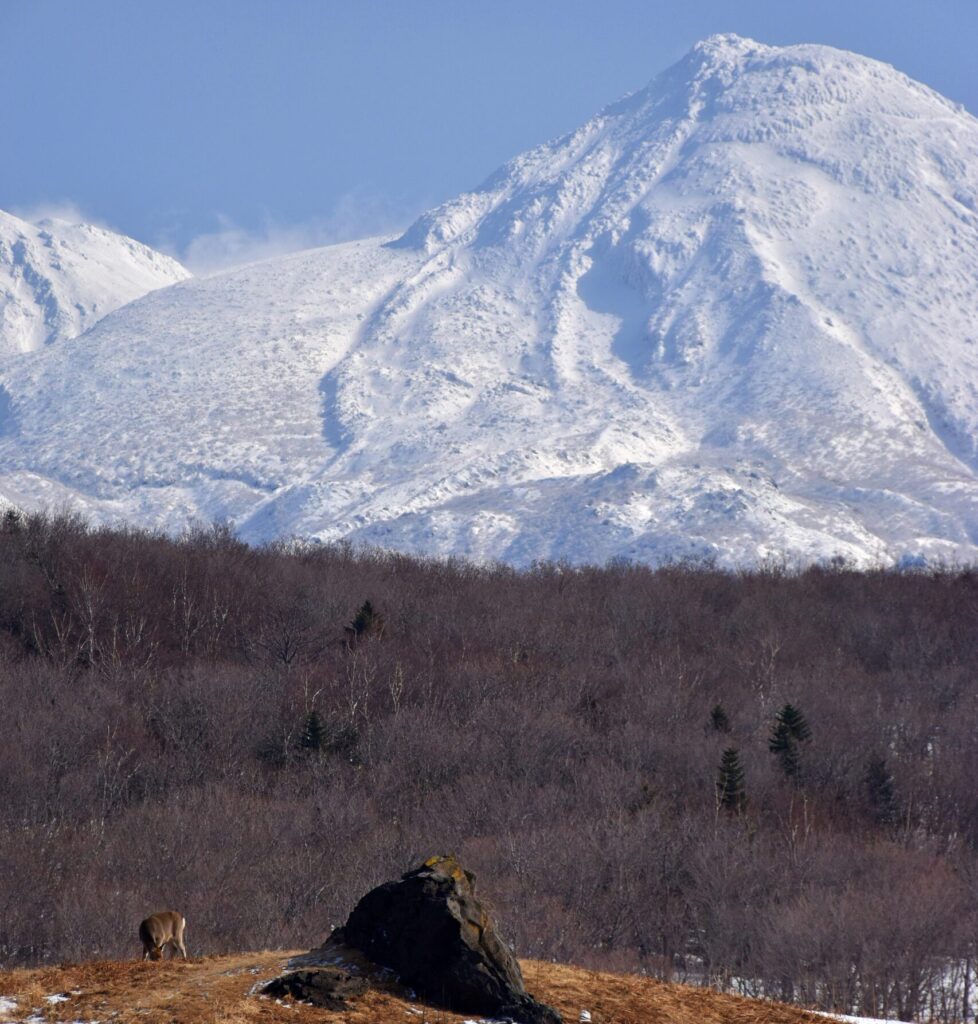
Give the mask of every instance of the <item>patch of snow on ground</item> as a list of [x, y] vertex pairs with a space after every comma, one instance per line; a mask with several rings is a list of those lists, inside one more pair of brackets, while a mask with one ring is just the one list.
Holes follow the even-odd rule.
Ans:
[[820, 1013], [820, 1015], [828, 1017], [835, 1020], [847, 1022], [850, 1024], [905, 1024], [907, 1023], [894, 1020], [886, 1020], [837, 1014], [825, 1013]]

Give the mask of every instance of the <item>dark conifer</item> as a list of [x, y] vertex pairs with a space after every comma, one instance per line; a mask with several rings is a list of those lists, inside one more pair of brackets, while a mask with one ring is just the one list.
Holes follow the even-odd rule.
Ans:
[[783, 724], [792, 738], [800, 743], [811, 738], [811, 731], [801, 711], [790, 703], [786, 703], [778, 715], [778, 721]]
[[3, 533], [18, 533], [22, 531], [23, 527], [23, 519], [21, 514], [16, 508], [9, 508], [3, 513], [2, 526]]
[[352, 622], [344, 628], [352, 642], [370, 635], [379, 635], [383, 631], [384, 623], [383, 617], [375, 611], [370, 600], [365, 600], [357, 612]]
[[890, 772], [885, 758], [881, 756], [874, 756], [867, 763], [864, 775], [864, 785], [867, 797], [874, 816], [881, 825], [892, 825], [898, 820], [899, 810], [893, 778]]
[[308, 713], [300, 740], [301, 745], [305, 750], [320, 751], [326, 746], [326, 729], [318, 713], [314, 710]]
[[769, 750], [778, 757], [781, 770], [786, 777], [797, 781], [801, 771], [801, 758], [798, 744], [809, 739], [811, 735], [810, 729], [800, 710], [788, 703], [778, 712], [769, 741]]
[[787, 727], [779, 720], [776, 721], [769, 739], [769, 752], [779, 755], [783, 754], [787, 749], [794, 745], [794, 741]]
[[793, 737], [789, 728], [782, 722], [778, 720], [769, 739], [769, 750], [778, 757], [779, 763], [783, 774], [789, 778], [797, 778], [800, 772], [800, 758], [797, 743]]
[[716, 784], [718, 805], [730, 813], [740, 812], [746, 804], [746, 795], [744, 781], [744, 771], [739, 752], [736, 748], [726, 748], [722, 754]]
[[718, 702], [711, 711], [710, 722], [713, 731], [725, 734], [731, 732], [731, 725], [728, 717], [723, 707]]

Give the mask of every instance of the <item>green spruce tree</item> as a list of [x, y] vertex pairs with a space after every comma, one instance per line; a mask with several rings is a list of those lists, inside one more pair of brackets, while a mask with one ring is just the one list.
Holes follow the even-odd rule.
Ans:
[[723, 707], [718, 703], [713, 708], [710, 715], [710, 725], [715, 732], [727, 734], [731, 731], [731, 725], [728, 717]]
[[719, 806], [729, 813], [738, 813], [743, 810], [746, 804], [745, 775], [739, 752], [736, 748], [728, 748], [723, 751], [716, 781], [717, 799]]
[[365, 600], [358, 610], [353, 620], [345, 629], [349, 639], [354, 642], [371, 635], [380, 635], [384, 628], [384, 618], [375, 611], [370, 600]]
[[779, 764], [782, 772], [787, 778], [796, 779], [800, 772], [801, 764], [797, 743], [786, 726], [782, 722], [777, 722], [769, 739], [769, 750], [778, 757]]
[[866, 765], [863, 782], [867, 798], [874, 817], [880, 825], [894, 825], [899, 817], [899, 807], [896, 795], [894, 781], [884, 757], [878, 755], [871, 758]]
[[323, 750], [326, 745], [326, 728], [317, 712], [313, 710], [307, 714], [300, 740], [300, 744], [303, 749], [316, 752]]
[[778, 715], [778, 721], [783, 724], [792, 738], [799, 742], [803, 742], [811, 738], [811, 732], [807, 722], [801, 711], [790, 703], [786, 703]]
[[811, 738], [811, 731], [801, 711], [790, 703], [786, 703], [778, 713], [769, 740], [769, 751], [777, 757], [781, 770], [785, 777], [797, 783], [800, 779], [802, 765], [799, 744]]

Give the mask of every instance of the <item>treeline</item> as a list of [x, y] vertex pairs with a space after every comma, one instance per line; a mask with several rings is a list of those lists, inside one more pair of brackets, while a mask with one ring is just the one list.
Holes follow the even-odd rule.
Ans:
[[250, 549], [220, 527], [173, 539], [141, 532], [91, 530], [74, 517], [9, 516], [0, 525], [0, 959], [4, 966], [139, 953], [134, 925], [148, 912], [173, 906], [187, 915], [190, 952], [317, 945], [366, 889], [437, 851], [453, 851], [476, 872], [520, 954], [714, 984], [869, 1016], [959, 1021], [973, 1018], [978, 904], [978, 572], [858, 572], [842, 567], [726, 573], [704, 565], [506, 568], [299, 544]]

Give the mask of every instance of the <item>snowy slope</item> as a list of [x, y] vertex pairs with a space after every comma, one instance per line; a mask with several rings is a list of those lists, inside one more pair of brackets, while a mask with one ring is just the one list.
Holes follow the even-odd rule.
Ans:
[[27, 357], [3, 375], [7, 413], [0, 416], [0, 491], [23, 504], [73, 502], [97, 517], [128, 517], [175, 530], [190, 517], [230, 517], [249, 540], [294, 534], [515, 561], [712, 554], [732, 564], [781, 553], [808, 559], [840, 554], [867, 562], [922, 556], [975, 559], [978, 547], [978, 120], [878, 61], [820, 46], [775, 48], [724, 35], [700, 44], [644, 90], [613, 105], [572, 134], [512, 160], [482, 186], [423, 216], [404, 236], [315, 250], [148, 295], [108, 317], [76, 343]]
[[52, 342], [74, 338], [111, 311], [155, 289], [189, 278], [189, 273], [174, 260], [124, 236], [93, 226], [53, 218], [31, 223], [0, 211], [0, 359], [10, 354], [34, 350]]

